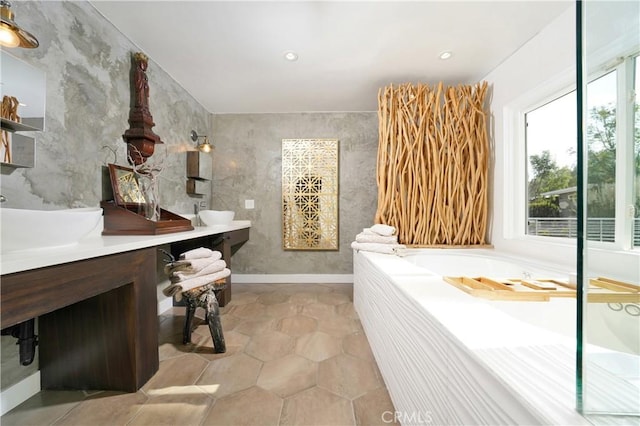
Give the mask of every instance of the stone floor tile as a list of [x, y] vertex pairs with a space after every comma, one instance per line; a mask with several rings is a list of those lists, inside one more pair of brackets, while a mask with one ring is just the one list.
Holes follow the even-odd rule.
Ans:
[[128, 423], [139, 411], [148, 398], [142, 391], [131, 393], [126, 393], [110, 391], [106, 392], [100, 392], [87, 398], [75, 407], [63, 418], [54, 424], [57, 426], [66, 425], [84, 426], [88, 425], [97, 426], [103, 425], [108, 426], [119, 424], [124, 425]]
[[395, 409], [386, 388], [380, 388], [368, 392], [364, 395], [354, 400], [353, 405], [356, 422], [358, 425], [369, 426], [380, 426], [392, 424], [399, 425], [398, 418], [395, 414]]
[[292, 353], [296, 341], [291, 337], [277, 331], [269, 331], [251, 338], [245, 349], [245, 353], [263, 361], [269, 361]]
[[367, 339], [365, 334], [361, 332], [355, 332], [355, 333], [348, 335], [343, 338], [343, 351], [348, 354], [352, 355], [372, 363], [375, 363], [375, 359], [373, 354], [371, 350]]
[[233, 315], [242, 319], [255, 319], [263, 317], [266, 313], [266, 309], [265, 305], [255, 302], [242, 305], [233, 306], [233, 309], [229, 313]]
[[291, 336], [295, 337], [315, 331], [319, 325], [316, 319], [300, 315], [283, 318], [279, 321], [276, 327], [277, 330]]
[[339, 425], [343, 426], [356, 424], [355, 423], [351, 402], [332, 393], [318, 387], [314, 387], [297, 394], [289, 398], [285, 399], [281, 417], [280, 425]]
[[288, 302], [291, 295], [278, 291], [266, 293], [259, 296], [256, 302], [266, 305], [270, 305]]
[[378, 376], [371, 364], [360, 359], [350, 355], [342, 354], [321, 362], [319, 366], [318, 375], [318, 386], [319, 386], [348, 399], [353, 399], [359, 397], [367, 392], [383, 386], [383, 382]]
[[283, 401], [280, 397], [258, 387], [253, 387], [223, 398], [216, 401], [212, 409], [205, 418], [202, 423], [203, 426], [265, 426], [271, 425], [275, 426], [279, 424]]
[[[238, 305], [242, 305], [255, 302], [258, 298], [259, 294], [251, 292], [234, 292], [231, 300], [227, 306], [229, 307]], [[235, 285], [234, 288], [235, 291]]]
[[274, 304], [267, 306], [266, 311], [267, 315], [276, 318], [282, 318], [295, 315], [301, 311], [300, 306], [289, 302]]
[[302, 314], [320, 320], [333, 319], [336, 315], [336, 310], [335, 306], [331, 305], [324, 304], [318, 303], [314, 303], [303, 306], [302, 310]]
[[291, 295], [289, 302], [294, 304], [301, 305], [305, 305], [317, 302], [317, 294], [309, 291], [303, 292], [296, 292]]
[[313, 361], [319, 362], [342, 353], [341, 344], [341, 339], [322, 332], [312, 332], [299, 337], [296, 342], [295, 353]]
[[207, 334], [206, 338], [203, 338], [198, 345], [194, 348], [193, 352], [201, 356], [207, 360], [211, 361], [232, 356], [243, 351], [249, 341], [249, 337], [234, 330], [224, 333], [226, 352], [222, 353], [216, 353], [214, 347], [212, 338], [207, 327], [207, 328], [201, 331]]
[[236, 326], [234, 329], [234, 331], [250, 336], [256, 335], [262, 333], [269, 331], [275, 331], [276, 324], [276, 320], [272, 318], [263, 318], [265, 319], [248, 320], [244, 321]]
[[4, 426], [45, 425], [51, 425], [57, 420], [61, 418], [70, 410], [75, 407], [85, 399], [85, 394], [81, 391], [41, 391], [13, 409], [8, 413], [2, 416], [1, 423]]
[[143, 386], [142, 390], [148, 393], [151, 390], [159, 390], [176, 386], [185, 386], [194, 384], [198, 378], [202, 373], [208, 364], [206, 360], [195, 354], [187, 354], [182, 356], [165, 360], [161, 362], [157, 373]]
[[137, 416], [128, 424], [132, 426], [143, 425], [163, 426], [188, 425], [198, 425], [208, 410], [213, 402], [212, 398], [202, 391], [190, 386], [188, 392], [183, 392], [178, 388], [172, 393], [151, 397], [140, 409]]
[[334, 336], [341, 337], [354, 333], [357, 329], [355, 325], [353, 320], [342, 316], [337, 315], [333, 318], [327, 319], [319, 321], [318, 330]]
[[241, 353], [230, 357], [219, 359], [209, 364], [195, 384], [202, 387], [215, 398], [219, 398], [239, 391], [255, 385], [259, 373], [263, 363], [245, 354]]
[[294, 354], [279, 358], [265, 363], [260, 373], [257, 381], [257, 385], [262, 388], [272, 392], [281, 397], [286, 397], [308, 388], [315, 386], [318, 366], [317, 363]]
[[336, 306], [336, 313], [341, 316], [352, 319], [359, 319], [359, 317], [353, 306], [354, 305], [350, 302], [339, 305]]
[[332, 292], [326, 293], [321, 293], [317, 295], [318, 303], [321, 303], [331, 305], [338, 305], [351, 302], [351, 297], [346, 294], [338, 292]]

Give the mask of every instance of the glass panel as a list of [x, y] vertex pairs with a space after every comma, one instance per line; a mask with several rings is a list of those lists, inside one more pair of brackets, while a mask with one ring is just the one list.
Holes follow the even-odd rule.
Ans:
[[636, 56], [634, 60], [634, 91], [635, 95], [634, 102], [634, 138], [634, 173], [635, 189], [633, 198], [634, 204], [634, 220], [632, 228], [633, 237], [632, 239], [634, 248], [640, 247], [640, 63], [640, 59]]
[[[616, 241], [616, 245], [609, 249], [599, 241], [613, 241], [612, 233], [628, 236], [627, 230], [632, 229], [633, 215], [628, 214], [630, 205], [638, 204], [638, 167], [639, 163], [637, 114], [631, 94], [637, 80], [637, 60], [629, 55], [640, 50], [640, 31], [639, 26], [640, 2], [605, 2], [588, 0], [581, 2], [583, 8], [582, 45], [584, 58], [583, 81], [594, 75], [601, 75], [604, 69], [613, 70], [587, 86], [582, 97], [586, 102], [578, 107], [584, 112], [581, 144], [585, 159], [582, 196], [585, 202], [583, 250], [579, 253], [579, 274], [583, 304], [578, 305], [578, 318], [582, 320], [582, 328], [578, 328], [578, 348], [577, 393], [583, 414], [594, 424], [638, 424], [640, 420], [640, 280], [640, 257], [628, 251], [628, 241]], [[597, 237], [592, 226], [596, 221], [604, 226]], [[606, 230], [604, 224], [613, 220], [613, 230]]]
[[554, 237], [576, 238], [576, 152], [575, 148], [576, 132], [576, 95], [573, 91], [525, 114], [526, 123], [527, 163], [527, 234]]
[[616, 190], [615, 186], [616, 168], [616, 140], [617, 122], [616, 118], [617, 84], [616, 72], [612, 71], [588, 84], [586, 98], [587, 103], [586, 134], [588, 163], [587, 198], [587, 239], [594, 241], [602, 241], [611, 242], [615, 241], [615, 198]]

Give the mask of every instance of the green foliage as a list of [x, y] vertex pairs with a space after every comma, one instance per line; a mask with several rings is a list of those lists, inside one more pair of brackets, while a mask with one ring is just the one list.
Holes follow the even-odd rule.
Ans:
[[530, 199], [539, 197], [543, 193], [569, 187], [576, 185], [576, 171], [567, 167], [560, 168], [552, 158], [549, 151], [545, 150], [539, 155], [531, 155], [529, 158], [534, 178], [529, 181], [529, 190], [528, 194]]
[[529, 217], [535, 218], [556, 217], [560, 217], [560, 209], [557, 203], [557, 199], [543, 198], [539, 198], [534, 200], [529, 203]]

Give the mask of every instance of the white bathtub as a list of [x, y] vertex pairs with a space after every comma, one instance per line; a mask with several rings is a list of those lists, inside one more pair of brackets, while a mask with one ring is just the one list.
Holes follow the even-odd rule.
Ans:
[[[354, 303], [402, 424], [435, 424], [587, 424], [575, 410], [575, 332], [576, 300], [572, 298], [555, 298], [548, 302], [492, 301], [473, 297], [443, 281], [441, 275], [459, 276], [464, 275], [515, 278], [530, 274], [535, 277], [568, 278], [571, 269], [516, 261], [512, 258], [497, 256], [492, 250], [424, 250], [420, 249], [403, 258], [394, 256], [363, 252], [354, 253]], [[597, 372], [590, 376], [591, 383], [606, 382], [611, 378], [607, 373]], [[611, 398], [626, 400], [603, 391], [598, 397], [604, 406], [611, 403]], [[622, 402], [632, 407], [637, 402]], [[632, 386], [628, 393], [637, 392]]]

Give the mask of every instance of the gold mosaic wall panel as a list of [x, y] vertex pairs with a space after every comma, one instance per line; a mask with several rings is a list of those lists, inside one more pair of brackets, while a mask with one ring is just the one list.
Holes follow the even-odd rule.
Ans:
[[338, 140], [330, 139], [282, 139], [282, 202], [283, 250], [338, 250]]

